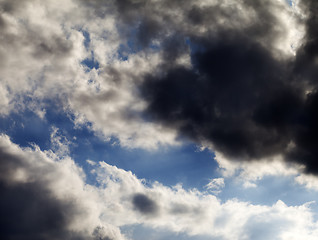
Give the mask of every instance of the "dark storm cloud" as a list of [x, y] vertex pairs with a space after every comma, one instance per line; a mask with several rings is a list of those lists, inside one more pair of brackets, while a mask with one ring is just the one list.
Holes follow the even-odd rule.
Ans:
[[73, 217], [72, 214], [73, 208], [72, 203], [60, 202], [56, 200], [38, 183], [31, 183], [12, 185], [8, 185], [0, 181], [0, 190], [1, 194], [0, 201], [0, 213], [2, 217], [0, 221], [0, 238], [3, 239], [55, 239], [84, 239], [77, 236], [77, 234], [70, 232], [66, 229], [68, 225], [68, 221]]
[[[83, 218], [85, 213], [76, 202], [80, 200], [71, 198], [67, 199], [59, 198], [50, 187], [51, 184], [46, 176], [54, 174], [56, 170], [52, 164], [45, 164], [43, 161], [41, 167], [32, 165], [32, 161], [26, 160], [21, 151], [13, 152], [11, 148], [1, 142], [0, 149], [0, 239], [7, 240], [7, 239], [16, 240], [44, 240], [65, 239], [84, 240], [88, 239], [93, 240], [97, 239], [110, 240], [102, 231], [103, 227], [96, 227], [92, 233], [83, 231], [70, 230], [69, 225], [79, 218]], [[19, 180], [19, 171], [23, 179], [23, 172], [32, 176], [27, 180]], [[3, 135], [0, 140], [3, 141]], [[42, 170], [43, 165], [46, 167]], [[36, 160], [41, 161], [41, 159]]]
[[158, 211], [158, 206], [155, 201], [154, 201], [144, 194], [138, 193], [133, 196], [132, 201], [133, 205], [137, 211], [138, 209], [138, 211], [143, 214], [150, 215], [156, 214]]
[[9, 153], [6, 153], [5, 149], [0, 149], [0, 171], [1, 175], [0, 182], [0, 214], [2, 217], [0, 221], [0, 239], [47, 239], [77, 239], [77, 236], [72, 237], [72, 233], [67, 231], [68, 222], [73, 216], [74, 207], [71, 202], [64, 202], [56, 200], [51, 193], [41, 182], [37, 181], [26, 183], [16, 183], [13, 181], [14, 173], [18, 167], [25, 169], [25, 164], [19, 156], [15, 156]]
[[[257, 16], [254, 21], [246, 25], [239, 25], [236, 20], [239, 19], [239, 9], [234, 7], [222, 7], [218, 4], [204, 7], [189, 3], [186, 7], [175, 1], [162, 1], [160, 6], [156, 6], [154, 11], [140, 0], [138, 6], [140, 33], [137, 39], [145, 45], [153, 39], [160, 39], [164, 63], [160, 67], [160, 71], [147, 75], [141, 89], [141, 95], [148, 103], [147, 114], [153, 119], [179, 131], [180, 136], [187, 137], [198, 143], [209, 142], [219, 151], [232, 159], [247, 160], [254, 160], [282, 153], [287, 161], [295, 161], [305, 165], [307, 172], [318, 173], [318, 142], [317, 137], [318, 79], [317, 63], [318, 43], [318, 2], [305, 0], [300, 5], [308, 17], [306, 21], [306, 32], [304, 43], [299, 49], [295, 58], [285, 59], [277, 58], [274, 48], [274, 42], [279, 38], [283, 37], [287, 30], [279, 22], [277, 14], [282, 6], [272, 1], [255, 1], [247, 0], [240, 2], [246, 12], [253, 11]], [[171, 6], [175, 7], [176, 15], [187, 19], [187, 23], [177, 25], [175, 19], [167, 17], [161, 22], [157, 22], [159, 12], [166, 12], [162, 9], [171, 10]], [[181, 54], [191, 50], [192, 68], [179, 66], [173, 63]], [[133, 16], [134, 9], [129, 7], [132, 1], [121, 1], [118, 8], [124, 16]], [[208, 30], [203, 34], [194, 31], [201, 26]], [[162, 34], [162, 28], [171, 33], [167, 37]], [[218, 19], [224, 19], [223, 24], [217, 24]], [[142, 22], [143, 16], [147, 16], [147, 22]], [[139, 38], [144, 35], [145, 39]]]
[[205, 50], [192, 55], [194, 69], [179, 68], [169, 70], [162, 77], [151, 76], [147, 77], [142, 91], [149, 104], [149, 111], [154, 118], [162, 121], [166, 124], [178, 128], [181, 132], [195, 141], [208, 140], [212, 142], [217, 150], [224, 152], [233, 157], [248, 158], [257, 158], [276, 153], [287, 146], [290, 139], [286, 128], [294, 114], [294, 107], [289, 106], [290, 101], [298, 105], [302, 102], [298, 97], [297, 91], [282, 81], [286, 76], [283, 66], [275, 62], [268, 52], [259, 45], [244, 37], [223, 34], [222, 40], [211, 44], [208, 40], [201, 43]]
[[[205, 5], [201, 6], [200, 2], [192, 1], [188, 1], [185, 5], [183, 1], [177, 0], [147, 1], [141, 0], [117, 0], [114, 5], [117, 10], [117, 20], [127, 26], [130, 32], [132, 28], [136, 28], [136, 34], [135, 39], [140, 45], [145, 46], [153, 40], [159, 40], [165, 43], [166, 37], [169, 40], [172, 35], [178, 35], [183, 38], [196, 35], [202, 37], [212, 32], [216, 34], [220, 31], [234, 29], [238, 27], [244, 29], [245, 33], [256, 39], [260, 39], [268, 41], [273, 40], [283, 31], [278, 22], [279, 21], [273, 11], [279, 11], [282, 6], [270, 0], [260, 1], [245, 0], [239, 1], [237, 5], [230, 4], [227, 6], [227, 0], [224, 5], [212, 0], [210, 5]], [[252, 24], [244, 22], [249, 12], [253, 12], [257, 20]], [[202, 35], [198, 28], [204, 26], [208, 31]]]
[[307, 17], [306, 22], [306, 33], [305, 40], [303, 46], [299, 49], [297, 54], [296, 63], [295, 74], [297, 74], [299, 78], [304, 78], [311, 83], [314, 83], [316, 88], [318, 81], [317, 57], [318, 53], [318, 18], [317, 14], [318, 10], [318, 1], [304, 0], [300, 2]]

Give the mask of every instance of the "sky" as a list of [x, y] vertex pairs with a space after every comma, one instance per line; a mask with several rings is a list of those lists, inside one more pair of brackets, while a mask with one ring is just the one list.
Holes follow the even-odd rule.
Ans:
[[281, 240], [318, 239], [318, 113], [318, 2], [313, 0], [123, 0], [0, 0], [0, 239], [7, 240], [167, 240]]

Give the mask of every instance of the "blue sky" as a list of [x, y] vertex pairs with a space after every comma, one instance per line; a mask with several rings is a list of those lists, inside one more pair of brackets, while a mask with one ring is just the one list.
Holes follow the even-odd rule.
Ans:
[[0, 239], [40, 239], [139, 240], [148, 239], [205, 240], [318, 239], [317, 197], [318, 191], [316, 138], [317, 76], [314, 47], [317, 22], [310, 17], [316, 14], [315, 1], [309, 1], [302, 5], [292, 1], [270, 0], [257, 4], [241, 1], [226, 0], [221, 6], [217, 1], [191, 1], [183, 5], [178, 0], [168, 1], [119, 0], [114, 2], [69, 0], [40, 2], [36, 0], [21, 2], [2, 0], [0, 5], [0, 74], [0, 213], [4, 219], [0, 224]]

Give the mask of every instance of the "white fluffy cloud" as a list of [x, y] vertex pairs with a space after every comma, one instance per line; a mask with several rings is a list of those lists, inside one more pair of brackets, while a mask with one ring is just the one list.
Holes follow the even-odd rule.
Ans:
[[[219, 152], [215, 152], [215, 159], [219, 166], [219, 171], [222, 176], [226, 179], [234, 179], [238, 182], [243, 184], [243, 186], [247, 188], [256, 187], [259, 182], [266, 177], [291, 177], [294, 181], [296, 183], [312, 191], [317, 191], [318, 177], [314, 175], [303, 173], [304, 167], [299, 164], [288, 163], [283, 160], [282, 156], [274, 156], [274, 157], [256, 161], [243, 161], [239, 162], [231, 160], [227, 158]], [[210, 186], [214, 186], [215, 183], [212, 181]]]
[[[105, 215], [106, 219], [113, 219], [118, 225], [133, 224], [139, 223], [152, 228], [164, 229], [177, 232], [184, 232], [192, 236], [197, 235], [206, 235], [220, 239], [299, 239], [300, 235], [308, 239], [313, 239], [317, 236], [318, 232], [313, 230], [317, 228], [317, 223], [313, 219], [313, 214], [308, 203], [300, 206], [288, 206], [280, 200], [272, 206], [256, 205], [234, 199], [229, 200], [223, 203], [217, 197], [206, 192], [201, 192], [195, 189], [189, 190], [185, 190], [179, 185], [172, 188], [164, 186], [157, 182], [149, 185], [143, 180], [138, 180], [133, 174], [109, 165], [105, 163], [100, 163], [100, 167], [96, 171], [98, 177], [105, 188], [103, 190], [105, 197], [111, 195], [117, 199], [116, 204], [112, 206], [116, 212], [116, 214], [110, 211]], [[131, 200], [137, 194], [142, 196], [143, 207], [139, 206]], [[260, 229], [264, 229], [263, 234], [259, 234]]]

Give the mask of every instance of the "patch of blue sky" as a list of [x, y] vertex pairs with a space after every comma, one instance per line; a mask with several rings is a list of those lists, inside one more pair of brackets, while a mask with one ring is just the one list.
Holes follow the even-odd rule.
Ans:
[[[201, 191], [205, 191], [204, 186], [208, 183], [210, 179], [220, 177], [220, 173], [217, 170], [217, 163], [213, 160], [214, 154], [207, 150], [199, 151], [196, 145], [186, 142], [182, 146], [174, 147], [161, 147], [155, 151], [150, 151], [139, 149], [131, 149], [123, 148], [117, 143], [117, 139], [112, 137], [110, 141], [105, 141], [99, 137], [92, 131], [89, 123], [85, 126], [75, 128], [72, 115], [59, 110], [58, 102], [51, 101], [47, 101], [45, 117], [41, 118], [29, 109], [21, 113], [12, 113], [8, 116], [0, 118], [0, 132], [9, 135], [13, 142], [23, 147], [30, 146], [30, 143], [35, 143], [43, 150], [47, 150], [52, 149], [50, 138], [53, 126], [59, 129], [61, 135], [65, 136], [71, 143], [69, 146], [70, 152], [70, 156], [83, 168], [87, 175], [87, 183], [92, 184], [97, 184], [94, 175], [90, 174], [91, 166], [85, 161], [88, 159], [95, 162], [104, 161], [109, 164], [114, 165], [127, 171], [132, 171], [139, 179], [143, 178], [151, 182], [157, 181], [167, 186], [171, 186], [181, 183], [185, 189], [196, 188]], [[293, 176], [286, 177], [276, 176], [267, 176], [260, 180], [256, 181], [257, 187], [253, 188], [245, 188], [242, 183], [237, 181], [235, 178], [225, 179], [225, 186], [217, 196], [224, 202], [230, 199], [236, 198], [242, 201], [247, 201], [254, 204], [273, 205], [279, 200], [283, 201], [288, 205], [300, 205], [317, 199], [318, 192], [306, 189], [305, 187], [295, 183]], [[318, 206], [316, 202], [310, 206], [318, 212]]]
[[74, 150], [73, 148], [74, 158], [83, 161], [89, 158], [91, 160], [96, 162], [100, 161], [104, 161], [109, 164], [114, 165], [127, 171], [132, 171], [139, 178], [143, 178], [151, 182], [157, 181], [165, 185], [172, 186], [182, 182], [183, 188], [196, 188], [203, 190], [205, 185], [208, 183], [210, 178], [212, 177], [217, 165], [213, 158], [213, 154], [207, 150], [201, 151], [196, 151], [197, 147], [191, 143], [180, 147], [162, 147], [155, 151], [150, 151], [139, 149], [129, 149], [123, 148], [116, 144], [115, 145], [110, 142], [104, 142], [94, 135], [92, 134], [85, 135], [85, 141], [78, 141]]
[[55, 127], [61, 130], [62, 134], [67, 136], [65, 137], [71, 140], [72, 134], [76, 135], [74, 131], [78, 131], [74, 127], [74, 122], [73, 116], [69, 113], [66, 114], [62, 109], [59, 101], [51, 100], [46, 100], [42, 102], [45, 107], [45, 114], [43, 118], [42, 118], [37, 114], [33, 111], [26, 109], [18, 113], [12, 112], [10, 115], [1, 117], [0, 120], [0, 132], [9, 135], [12, 141], [22, 147], [26, 147], [30, 146], [30, 143], [34, 143], [39, 146], [43, 150], [47, 150], [51, 149], [51, 140], [50, 136], [52, 132], [52, 127]]
[[88, 50], [89, 50], [90, 43], [91, 41], [89, 32], [86, 31], [82, 29], [81, 31], [84, 37], [84, 45], [87, 51]]
[[30, 144], [35, 143], [42, 149], [45, 150], [49, 149], [50, 145], [50, 137], [49, 126], [47, 122], [42, 119], [32, 111], [27, 110], [22, 113], [12, 113], [8, 116], [2, 117], [0, 119], [0, 131], [2, 134], [6, 134], [10, 137], [13, 142], [23, 147], [30, 147]]
[[90, 69], [99, 69], [99, 62], [94, 59], [94, 56], [93, 53], [91, 58], [87, 58], [82, 61], [81, 64], [84, 65]]
[[[83, 65], [87, 67], [86, 72], [88, 72], [92, 69], [99, 69], [100, 66], [98, 60], [97, 62], [94, 56], [94, 52], [92, 51], [90, 51], [91, 55], [89, 58], [84, 59], [81, 63]], [[82, 29], [79, 31], [81, 31], [84, 37], [84, 41], [83, 43], [85, 47], [85, 48], [88, 52], [90, 49], [90, 44], [91, 40], [89, 32], [86, 31]]]
[[[57, 102], [47, 102], [46, 113], [43, 119], [33, 112], [29, 110], [19, 113], [13, 113], [6, 117], [0, 117], [0, 132], [9, 135], [13, 142], [23, 147], [30, 146], [30, 143], [35, 143], [43, 150], [47, 150], [52, 149], [50, 138], [53, 126], [59, 129], [60, 134], [66, 137], [72, 143], [69, 145], [70, 155], [84, 170], [87, 176], [87, 184], [98, 185], [94, 174], [90, 174], [91, 166], [85, 161], [88, 159], [95, 162], [104, 161], [109, 164], [114, 165], [127, 171], [132, 171], [139, 179], [143, 178], [150, 182], [157, 181], [167, 186], [173, 186], [179, 183], [186, 189], [196, 188], [201, 191], [206, 191], [205, 186], [211, 178], [220, 177], [217, 164], [213, 159], [215, 155], [208, 150], [198, 151], [197, 146], [188, 142], [181, 146], [177, 147], [162, 147], [156, 151], [148, 151], [140, 149], [126, 149], [117, 144], [117, 139], [112, 137], [110, 141], [103, 140], [92, 131], [89, 123], [85, 126], [75, 128], [73, 120], [71, 115], [59, 110], [62, 108], [56, 107]], [[269, 176], [257, 181], [256, 180], [257, 187], [253, 188], [245, 188], [242, 183], [233, 178], [229, 178], [225, 179], [225, 186], [217, 196], [223, 202], [234, 198], [255, 204], [268, 205], [272, 205], [281, 200], [290, 206], [302, 205], [302, 204], [316, 200], [318, 195], [317, 191], [309, 190], [295, 182], [293, 176], [286, 177], [276, 176]], [[318, 212], [318, 204], [314, 203], [310, 205], [312, 210]], [[173, 236], [174, 239], [189, 239], [184, 236]], [[206, 238], [188, 238], [193, 239], [203, 240]], [[164, 237], [159, 239], [164, 239], [165, 234], [157, 234]], [[143, 232], [143, 230], [139, 230], [135, 233]]]
[[[217, 195], [223, 202], [235, 198], [241, 201], [250, 202], [254, 204], [267, 205], [271, 206], [280, 200], [289, 206], [295, 206], [302, 205], [309, 202], [317, 200], [318, 192], [307, 189], [303, 186], [296, 183], [293, 176], [266, 176], [263, 178], [255, 182], [256, 187], [252, 187], [246, 188], [241, 182], [234, 178], [225, 180], [225, 188]], [[313, 203], [310, 207], [316, 211], [318, 207], [317, 203]]]
[[209, 150], [198, 151], [196, 145], [188, 143], [178, 147], [162, 147], [155, 151], [150, 151], [139, 149], [131, 149], [123, 148], [117, 144], [117, 139], [112, 137], [110, 141], [106, 141], [99, 137], [92, 131], [89, 123], [85, 126], [79, 127], [75, 127], [71, 114], [65, 114], [57, 105], [58, 103], [48, 101], [46, 105], [46, 113], [43, 119], [29, 109], [19, 114], [13, 113], [6, 117], [0, 118], [0, 131], [10, 136], [13, 142], [23, 147], [30, 146], [30, 143], [35, 143], [43, 150], [48, 150], [52, 148], [50, 137], [52, 130], [52, 126], [58, 128], [60, 134], [66, 137], [72, 143], [69, 145], [70, 155], [79, 165], [83, 167], [87, 175], [89, 183], [93, 184], [97, 184], [90, 172], [90, 167], [86, 160], [88, 159], [96, 162], [103, 161], [128, 171], [132, 171], [139, 178], [144, 178], [151, 182], [158, 181], [169, 186], [182, 183], [185, 188], [194, 188], [202, 189], [208, 183], [214, 172], [217, 166], [213, 159], [214, 155]]
[[291, 6], [295, 5], [294, 4], [294, 0], [286, 0], [287, 3]]
[[88, 72], [92, 69], [99, 69], [100, 66], [98, 61], [95, 60], [94, 53], [95, 52], [91, 51], [91, 57], [85, 59], [80, 63], [83, 65], [87, 67], [86, 72]]

